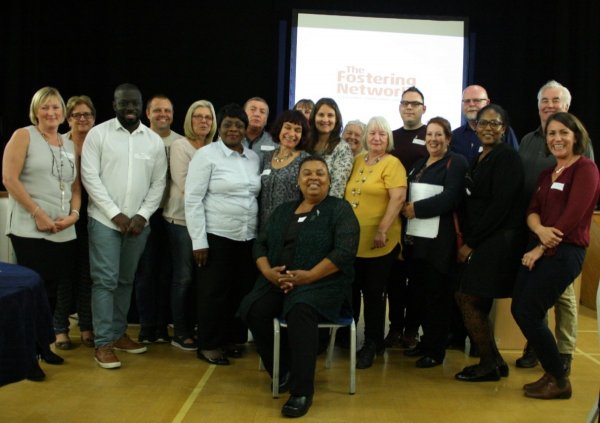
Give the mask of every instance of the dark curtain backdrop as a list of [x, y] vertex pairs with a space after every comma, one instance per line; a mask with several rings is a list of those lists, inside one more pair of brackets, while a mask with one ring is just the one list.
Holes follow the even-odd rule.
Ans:
[[[597, 41], [600, 37], [600, 7], [598, 1], [517, 1], [493, 2], [471, 1], [388, 1], [380, 0], [294, 1], [290, 0], [218, 4], [220, 2], [53, 2], [5, 0], [0, 17], [0, 139], [3, 147], [15, 129], [28, 124], [28, 108], [33, 93], [44, 85], [56, 86], [66, 100], [70, 95], [87, 94], [92, 98], [98, 111], [97, 123], [113, 117], [111, 102], [114, 88], [120, 83], [131, 82], [139, 86], [145, 98], [156, 93], [163, 93], [171, 97], [175, 106], [174, 129], [181, 132], [184, 115], [192, 101], [203, 98], [212, 101], [216, 108], [230, 102], [242, 103], [248, 98], [256, 95], [264, 97], [272, 107], [271, 119], [275, 116], [278, 97], [287, 100], [287, 85], [278, 93], [279, 30], [283, 21], [289, 32], [293, 8], [418, 16], [467, 17], [475, 51], [470, 68], [473, 72], [470, 82], [485, 86], [492, 100], [507, 108], [518, 138], [539, 126], [536, 95], [540, 86], [550, 79], [556, 79], [569, 88], [573, 96], [571, 111], [582, 119], [595, 141], [599, 143], [599, 57]], [[336, 46], [323, 41], [323, 49], [335, 50]], [[426, 98], [436, 93], [425, 92]]]

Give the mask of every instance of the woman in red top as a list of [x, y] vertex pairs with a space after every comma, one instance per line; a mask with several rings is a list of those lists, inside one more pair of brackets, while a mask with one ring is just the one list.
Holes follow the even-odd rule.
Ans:
[[589, 240], [591, 218], [599, 197], [600, 190], [598, 169], [595, 163], [582, 155], [590, 141], [587, 131], [576, 117], [566, 112], [559, 112], [549, 117], [545, 129], [547, 150], [555, 156], [557, 163], [555, 167], [547, 169], [541, 173], [537, 183], [537, 189], [532, 198], [527, 213], [527, 224], [532, 233], [532, 239], [522, 259], [522, 266], [518, 274], [513, 296], [512, 313], [529, 343], [537, 353], [546, 373], [538, 381], [524, 385], [525, 396], [542, 399], [570, 398], [572, 392], [570, 383], [559, 354], [555, 339], [543, 320], [548, 309], [553, 306], [567, 286], [580, 274]]

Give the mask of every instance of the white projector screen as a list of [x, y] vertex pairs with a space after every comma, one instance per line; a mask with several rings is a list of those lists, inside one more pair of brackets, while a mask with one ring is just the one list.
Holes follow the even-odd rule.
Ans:
[[436, 20], [309, 13], [294, 11], [295, 25], [292, 31], [289, 108], [299, 99], [308, 98], [316, 102], [321, 97], [332, 97], [340, 107], [344, 123], [354, 119], [359, 119], [366, 123], [372, 116], [385, 116], [393, 130], [402, 126], [399, 110], [400, 94], [408, 87], [415, 86], [424, 94], [427, 110], [423, 117], [423, 123], [433, 116], [442, 116], [449, 120], [453, 129], [461, 125], [461, 97], [465, 76], [465, 44], [466, 24], [464, 20]]

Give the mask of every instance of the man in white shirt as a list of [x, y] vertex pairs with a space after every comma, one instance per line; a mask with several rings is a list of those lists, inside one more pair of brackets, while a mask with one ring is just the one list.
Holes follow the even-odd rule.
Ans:
[[90, 273], [93, 281], [92, 294], [92, 307], [95, 336], [95, 360], [103, 368], [119, 368], [121, 364], [114, 352], [115, 349], [133, 353], [143, 353], [147, 349], [126, 336], [127, 314], [129, 310], [134, 274], [150, 230], [147, 224], [148, 219], [158, 207], [163, 196], [167, 166], [166, 154], [160, 137], [140, 122], [143, 107], [141, 93], [137, 87], [131, 84], [123, 84], [115, 88], [113, 106], [117, 117], [92, 128], [86, 138], [83, 149], [81, 167], [82, 181], [89, 195], [88, 226], [90, 249]]

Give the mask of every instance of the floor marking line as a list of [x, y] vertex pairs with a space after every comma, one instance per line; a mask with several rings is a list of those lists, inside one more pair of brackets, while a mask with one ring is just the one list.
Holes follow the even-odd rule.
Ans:
[[590, 354], [585, 352], [578, 348], [576, 348], [576, 351], [580, 354], [584, 356], [595, 363], [599, 365], [600, 365], [600, 360], [598, 360], [595, 358]]
[[214, 365], [210, 365], [198, 383], [192, 391], [182, 406], [177, 414], [172, 421], [172, 423], [181, 423], [187, 414], [192, 405], [205, 386], [217, 366], [213, 364]]

